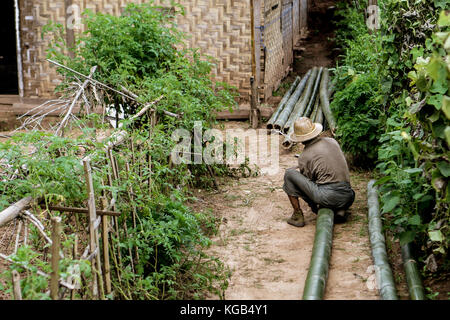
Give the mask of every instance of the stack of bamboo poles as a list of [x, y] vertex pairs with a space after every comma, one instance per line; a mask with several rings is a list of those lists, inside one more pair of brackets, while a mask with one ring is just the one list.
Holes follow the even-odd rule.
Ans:
[[303, 78], [297, 77], [280, 102], [277, 108], [267, 123], [267, 129], [276, 131], [281, 134], [285, 135], [285, 139], [282, 144], [285, 149], [290, 149], [295, 143], [289, 139], [294, 127], [294, 122], [301, 117], [309, 117], [313, 122], [322, 124], [325, 128], [329, 127], [334, 132], [336, 126], [336, 122], [329, 106], [329, 99], [333, 92], [333, 88], [329, 87], [329, 72], [327, 68], [319, 67], [314, 67], [307, 72]]

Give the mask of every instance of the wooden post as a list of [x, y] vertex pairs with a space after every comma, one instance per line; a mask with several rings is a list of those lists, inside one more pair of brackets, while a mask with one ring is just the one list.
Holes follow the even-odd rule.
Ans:
[[250, 78], [251, 88], [251, 104], [250, 109], [251, 107], [250, 114], [250, 123], [253, 129], [256, 129], [259, 125], [259, 113], [258, 104], [259, 106], [258, 91], [257, 84], [253, 76]]
[[[104, 278], [106, 290], [106, 294], [110, 294], [112, 292], [111, 279], [110, 265], [109, 256], [109, 227], [108, 220], [109, 220], [107, 216], [102, 216], [102, 232], [103, 254]], [[101, 200], [102, 209], [106, 211], [107, 205], [107, 201], [105, 197], [102, 197]]]
[[50, 282], [50, 295], [53, 300], [58, 300], [59, 294], [58, 296], [59, 286], [59, 264], [60, 254], [59, 256], [60, 249], [61, 221], [61, 217], [54, 217], [51, 219], [52, 225], [52, 243], [51, 250], [52, 254], [51, 261], [52, 270]]
[[22, 220], [19, 220], [18, 226], [17, 228], [15, 244], [14, 251], [15, 255], [17, 253], [20, 237], [20, 235], [23, 223]]
[[92, 293], [95, 300], [99, 298], [104, 299], [102, 275], [99, 249], [98, 242], [98, 228], [100, 220], [99, 221], [96, 213], [94, 192], [92, 176], [90, 162], [88, 159], [84, 159], [83, 161], [86, 180], [87, 184], [88, 198], [89, 224], [89, 239], [91, 254], [97, 251], [95, 259], [92, 260], [92, 272], [93, 276], [92, 289]]
[[[78, 236], [75, 234], [73, 249], [73, 260], [77, 260], [78, 253]], [[72, 289], [71, 292], [71, 300], [73, 300], [75, 299], [76, 289]]]
[[[137, 214], [136, 213], [136, 209], [134, 205], [135, 201], [134, 203], [133, 189], [131, 185], [129, 188], [129, 195], [130, 199], [133, 204], [132, 217], [133, 224], [133, 228], [136, 229], [137, 227], [136, 218]], [[139, 254], [137, 246], [135, 246], [135, 250], [136, 260], [137, 264], [139, 261]], [[127, 175], [129, 178], [130, 170], [129, 163], [127, 162], [126, 163], [126, 167]]]
[[[64, 0], [65, 4], [66, 24], [66, 37], [67, 45], [69, 49], [68, 54], [70, 58], [74, 58], [74, 54], [72, 50], [75, 46], [75, 41], [74, 26], [72, 25], [68, 25], [70, 15], [73, 14], [73, 9], [72, 4], [73, 6], [73, 1], [71, 0]], [[71, 10], [69, 13], [69, 9]], [[77, 21], [72, 21], [75, 22]]]
[[22, 296], [20, 282], [20, 274], [15, 270], [13, 270], [12, 273], [13, 291], [15, 300], [22, 300]]

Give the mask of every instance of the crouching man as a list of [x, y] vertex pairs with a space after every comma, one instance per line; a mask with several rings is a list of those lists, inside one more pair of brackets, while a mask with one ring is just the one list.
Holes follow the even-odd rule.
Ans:
[[283, 189], [287, 194], [294, 210], [293, 215], [286, 221], [290, 224], [297, 227], [301, 227], [305, 226], [303, 213], [300, 207], [299, 201], [299, 197], [306, 201], [311, 208], [313, 212], [317, 214], [319, 208], [327, 208], [332, 209], [335, 213], [335, 217], [337, 222], [346, 220], [347, 215], [346, 210], [354, 203], [355, 194], [350, 184], [350, 179], [348, 166], [342, 151], [337, 141], [332, 138], [324, 137], [318, 137], [323, 128], [321, 124], [312, 122], [309, 118], [303, 117], [294, 122], [294, 131], [290, 138], [292, 141], [302, 143], [305, 147], [298, 159], [298, 166], [286, 170], [284, 178], [284, 182]]

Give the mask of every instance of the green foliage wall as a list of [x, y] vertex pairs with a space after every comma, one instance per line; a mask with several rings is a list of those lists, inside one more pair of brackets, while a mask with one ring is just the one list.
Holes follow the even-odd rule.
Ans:
[[[448, 249], [450, 241], [449, 221], [450, 217], [449, 202], [449, 139], [450, 125], [448, 107], [450, 82], [449, 33], [449, 1], [411, 1], [383, 0], [378, 2], [381, 14], [381, 29], [371, 33], [364, 24], [363, 4], [359, 9], [348, 4], [341, 4], [338, 12], [341, 27], [336, 39], [344, 47], [344, 53], [335, 71], [334, 79], [337, 89], [335, 99], [331, 105], [338, 118], [338, 133], [344, 149], [376, 166], [381, 177], [378, 181], [386, 224], [403, 243], [414, 241], [418, 250], [426, 272], [436, 272], [425, 263], [432, 257], [438, 261], [438, 270], [448, 270]], [[362, 46], [364, 41], [373, 45]], [[380, 137], [375, 139], [369, 132]]]

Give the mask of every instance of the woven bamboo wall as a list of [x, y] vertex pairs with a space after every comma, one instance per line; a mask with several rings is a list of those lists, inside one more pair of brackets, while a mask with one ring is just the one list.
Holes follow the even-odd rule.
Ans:
[[[237, 87], [241, 95], [241, 99], [248, 101], [250, 92], [250, 78], [252, 75], [252, 66], [251, 19], [250, 0], [235, 0], [231, 1], [215, 0], [178, 0], [177, 2], [185, 7], [185, 16], [178, 16], [176, 21], [181, 30], [189, 34], [188, 46], [194, 48], [200, 48], [202, 53], [209, 55], [217, 59], [217, 66], [214, 72], [216, 80], [226, 82]], [[161, 3], [161, 0], [157, 0], [156, 3]]]
[[292, 0], [290, 1], [284, 1], [283, 4], [281, 16], [282, 29], [283, 45], [284, 56], [283, 59], [283, 68], [285, 73], [286, 73], [293, 61], [293, 13]]
[[42, 26], [51, 20], [64, 24], [65, 20], [64, 0], [45, 1], [43, 0], [21, 0], [19, 2], [22, 50], [23, 75], [24, 83], [24, 95], [27, 97], [46, 97], [52, 94], [55, 87], [58, 82], [55, 70], [50, 68], [47, 62], [45, 62], [46, 52], [45, 40], [41, 40], [41, 36]]
[[297, 43], [300, 38], [300, 0], [293, 0], [292, 14], [293, 18], [293, 43], [294, 45], [297, 44]]
[[37, 97], [44, 98], [53, 96], [55, 87], [60, 82], [60, 78], [56, 72], [56, 69], [46, 61], [46, 53], [49, 38], [46, 35], [42, 40], [41, 35], [43, 26], [52, 21], [59, 23], [66, 26], [67, 18], [74, 14], [66, 13], [67, 7], [72, 4], [78, 5], [81, 13], [84, 9], [89, 8], [96, 12], [109, 13], [119, 15], [128, 2], [142, 3], [146, 0], [45, 0], [19, 0], [20, 20], [20, 30], [22, 46], [23, 75], [24, 79], [24, 95], [27, 97]]
[[263, 99], [265, 100], [270, 97], [272, 92], [276, 87], [281, 79], [283, 74], [283, 59], [284, 55], [283, 48], [283, 40], [281, 30], [281, 9], [282, 5], [280, 0], [265, 0], [264, 7], [264, 11], [263, 44], [264, 60]]
[[307, 29], [307, 16], [308, 4], [308, 0], [299, 0], [300, 2], [300, 7], [299, 5], [300, 11], [300, 18], [299, 22], [300, 26], [299, 25], [300, 31], [300, 35], [302, 36], [306, 35]]
[[[185, 16], [178, 16], [176, 21], [180, 28], [190, 35], [187, 46], [200, 48], [202, 53], [209, 55], [217, 59], [217, 67], [213, 72], [217, 81], [223, 81], [237, 87], [241, 95], [241, 100], [248, 101], [250, 92], [250, 78], [252, 74], [251, 14], [250, 5], [250, 0], [176, 0], [185, 7]], [[68, 16], [67, 9], [71, 4], [78, 5], [81, 13], [86, 8], [99, 12], [119, 15], [128, 2], [143, 3], [147, 0], [19, 0], [22, 47], [22, 55], [24, 74], [24, 84], [25, 96], [45, 98], [54, 95], [54, 90], [60, 79], [55, 70], [46, 60], [46, 53], [48, 37], [41, 38], [42, 27], [51, 20], [66, 25]], [[260, 72], [260, 85], [263, 99], [268, 98], [276, 88], [283, 77], [287, 51], [283, 50], [289, 42], [283, 42], [281, 14], [283, 2], [301, 1], [303, 0], [254, 0], [255, 11], [261, 10], [261, 16], [256, 16], [255, 23], [255, 40], [261, 48], [260, 64], [257, 64], [257, 72]], [[171, 3], [167, 0], [156, 0], [155, 4], [161, 4]], [[288, 27], [295, 30], [295, 16]]]

